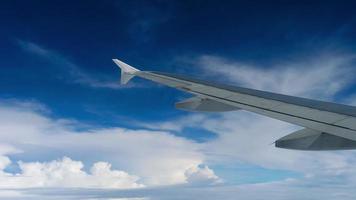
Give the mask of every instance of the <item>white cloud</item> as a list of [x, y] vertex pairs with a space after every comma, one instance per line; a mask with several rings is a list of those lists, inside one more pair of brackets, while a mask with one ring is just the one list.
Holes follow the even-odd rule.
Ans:
[[[107, 182], [112, 177], [120, 176], [121, 172], [109, 170], [111, 164], [116, 167], [133, 173], [141, 178], [142, 184], [149, 185], [160, 185], [179, 184], [187, 182], [186, 171], [199, 165], [204, 163], [204, 154], [200, 152], [200, 145], [192, 141], [172, 135], [164, 131], [133, 130], [116, 127], [112, 128], [96, 128], [90, 127], [83, 131], [78, 131], [78, 128], [84, 125], [74, 121], [59, 119], [52, 119], [45, 114], [38, 111], [29, 109], [29, 107], [22, 108], [22, 104], [5, 102], [0, 104], [0, 140], [8, 146], [0, 146], [4, 155], [11, 155], [16, 154], [17, 157], [23, 158], [30, 157], [34, 159], [48, 160], [55, 159], [59, 156], [69, 156], [69, 157], [82, 160], [88, 163], [96, 163], [90, 172], [95, 178], [100, 177], [95, 175], [101, 173], [101, 176], [108, 176]], [[49, 164], [33, 163], [29, 164], [24, 162], [19, 163], [20, 169], [25, 173], [29, 171], [33, 166], [36, 170], [57, 165], [62, 166], [61, 162], [68, 163], [81, 173], [81, 162], [69, 162], [66, 158], [62, 162], [56, 161]], [[108, 160], [112, 164], [106, 163], [96, 162], [99, 160]], [[3, 167], [8, 165], [7, 158], [4, 157]], [[38, 175], [48, 172], [39, 170]], [[95, 180], [100, 182], [100, 178]], [[43, 183], [45, 187], [47, 183]]]
[[187, 178], [187, 182], [194, 185], [214, 185], [220, 183], [222, 183], [222, 180], [217, 176], [215, 174], [208, 166], [194, 166], [186, 170], [185, 174]]
[[3, 171], [11, 162], [11, 161], [8, 157], [4, 156], [0, 156], [0, 172], [1, 174], [5, 173]]

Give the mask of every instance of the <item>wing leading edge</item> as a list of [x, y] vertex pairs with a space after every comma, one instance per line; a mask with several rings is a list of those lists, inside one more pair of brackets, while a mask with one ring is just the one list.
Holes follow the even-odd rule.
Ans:
[[141, 71], [134, 68], [114, 58], [114, 62], [121, 68], [121, 83], [125, 85], [132, 77], [136, 76], [178, 89], [192, 94], [198, 97], [193, 100], [175, 104], [179, 108], [198, 111], [201, 109], [215, 112], [213, 108], [220, 108], [215, 111], [227, 111], [237, 109], [242, 109], [290, 123], [305, 127], [304, 131], [290, 134], [288, 138], [284, 137], [276, 141], [276, 147], [293, 149], [308, 150], [333, 150], [356, 149], [356, 107], [285, 95], [245, 88], [213, 83], [184, 76], [159, 72], [145, 71]]

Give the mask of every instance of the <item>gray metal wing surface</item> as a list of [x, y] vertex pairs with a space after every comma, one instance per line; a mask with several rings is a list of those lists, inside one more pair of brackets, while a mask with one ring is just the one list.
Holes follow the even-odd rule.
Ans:
[[175, 105], [179, 108], [177, 105], [186, 110], [218, 112], [225, 111], [234, 110], [233, 108], [245, 110], [304, 127], [305, 129], [290, 134], [280, 139], [275, 142], [276, 147], [292, 149], [307, 150], [335, 150], [356, 149], [356, 107], [286, 95], [234, 86], [219, 84], [179, 75], [160, 72], [144, 71], [140, 71], [114, 58], [114, 62], [122, 69], [121, 76], [122, 83], [128, 82], [132, 77], [137, 76], [146, 79], [193, 94], [197, 98]]

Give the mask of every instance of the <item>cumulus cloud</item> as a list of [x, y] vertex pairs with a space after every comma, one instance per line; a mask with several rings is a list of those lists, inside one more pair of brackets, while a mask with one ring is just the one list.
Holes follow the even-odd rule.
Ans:
[[187, 182], [194, 185], [214, 185], [222, 182], [222, 181], [219, 177], [215, 175], [214, 171], [212, 170], [207, 166], [195, 166], [186, 170], [185, 174], [187, 178]]
[[2, 156], [0, 160], [0, 188], [24, 188], [47, 187], [70, 187], [93, 188], [132, 188], [143, 187], [143, 185], [138, 182], [139, 177], [131, 175], [124, 171], [112, 170], [110, 164], [106, 162], [100, 162], [94, 163], [90, 170], [90, 174], [83, 170], [84, 164], [80, 161], [75, 161], [67, 157], [64, 157], [60, 160], [56, 160], [48, 162], [25, 162], [19, 161], [18, 164], [20, 169], [20, 173], [8, 173], [3, 170], [11, 163], [9, 157]]

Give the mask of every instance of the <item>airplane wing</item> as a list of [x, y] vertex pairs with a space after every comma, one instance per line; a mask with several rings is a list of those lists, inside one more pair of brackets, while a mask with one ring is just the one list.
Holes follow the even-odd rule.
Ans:
[[112, 59], [121, 69], [121, 83], [125, 85], [132, 77], [137, 76], [146, 79], [193, 94], [194, 97], [176, 104], [176, 108], [193, 111], [218, 112], [228, 111], [241, 109], [287, 122], [301, 126], [306, 128], [290, 134], [277, 140], [275, 146], [281, 148], [304, 150], [337, 150], [356, 149], [356, 107], [321, 101], [279, 94], [263, 91], [214, 83], [179, 75], [160, 72], [145, 71], [141, 71], [117, 59]]

